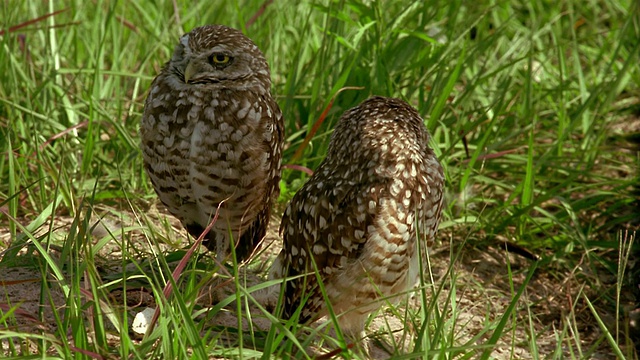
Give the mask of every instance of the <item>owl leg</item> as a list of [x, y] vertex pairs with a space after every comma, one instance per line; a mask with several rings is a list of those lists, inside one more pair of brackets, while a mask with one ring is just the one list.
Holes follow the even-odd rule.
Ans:
[[244, 230], [238, 241], [237, 239], [235, 250], [237, 261], [240, 262], [246, 260], [258, 246], [261, 240], [265, 237], [267, 230], [268, 222], [270, 215], [270, 209], [266, 206], [258, 215], [256, 219]]
[[201, 234], [204, 229], [203, 227], [196, 223], [190, 223], [185, 226], [187, 230], [190, 235], [197, 239]]
[[[204, 227], [197, 223], [190, 223], [185, 226], [190, 235], [196, 239], [198, 239], [204, 230]], [[203, 244], [211, 251], [215, 251], [216, 249], [215, 235], [210, 231], [203, 240]]]
[[[252, 294], [257, 302], [266, 308], [267, 310], [272, 311], [276, 309], [282, 284], [278, 283], [268, 287], [257, 291]], [[277, 280], [282, 280], [284, 276], [284, 271], [282, 261], [283, 255], [281, 252], [276, 258], [270, 268], [267, 279], [268, 281]]]
[[351, 312], [343, 314], [339, 319], [340, 328], [342, 329], [345, 335], [347, 343], [353, 343], [355, 346], [355, 351], [365, 356], [366, 359], [370, 354], [370, 349], [369, 340], [366, 336], [365, 327], [365, 323], [369, 315], [369, 312], [360, 313], [357, 309]]
[[[203, 240], [203, 245], [210, 251], [216, 253], [216, 257], [219, 262], [222, 263], [226, 260], [227, 255], [229, 254], [229, 250], [227, 245], [228, 241], [227, 241], [225, 236], [218, 233], [212, 229], [208, 233]], [[204, 227], [197, 223], [191, 223], [186, 225], [186, 228], [190, 235], [197, 239], [201, 235], [204, 230]]]

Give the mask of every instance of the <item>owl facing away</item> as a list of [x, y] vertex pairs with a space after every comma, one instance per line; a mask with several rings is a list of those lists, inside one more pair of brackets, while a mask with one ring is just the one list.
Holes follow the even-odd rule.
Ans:
[[160, 199], [170, 212], [179, 219], [191, 235], [197, 238], [212, 220], [219, 206], [219, 217], [204, 242], [209, 249], [217, 251], [219, 260], [227, 257], [234, 245], [237, 258], [241, 260], [249, 256], [266, 233], [272, 204], [279, 192], [284, 125], [281, 112], [271, 93], [270, 70], [264, 56], [253, 41], [235, 29], [220, 25], [208, 25], [194, 29], [180, 38], [172, 56], [152, 83], [144, 108], [140, 130], [142, 152], [146, 171]]
[[[293, 198], [284, 213], [280, 229], [284, 242], [283, 249], [276, 259], [270, 273], [271, 278], [298, 277], [286, 281], [284, 315], [289, 318], [303, 303], [300, 315], [300, 322], [312, 322], [328, 314], [327, 299], [338, 317], [340, 328], [356, 340], [364, 336], [364, 324], [369, 314], [379, 308], [384, 302], [383, 298], [404, 293], [413, 288], [420, 276], [420, 262], [426, 265], [426, 251], [436, 235], [442, 207], [444, 178], [443, 169], [433, 151], [428, 145], [430, 137], [419, 114], [403, 100], [376, 96], [345, 112], [334, 130], [326, 157], [305, 185]], [[328, 299], [321, 294], [318, 277], [322, 282]], [[400, 300], [392, 297], [391, 302]]]

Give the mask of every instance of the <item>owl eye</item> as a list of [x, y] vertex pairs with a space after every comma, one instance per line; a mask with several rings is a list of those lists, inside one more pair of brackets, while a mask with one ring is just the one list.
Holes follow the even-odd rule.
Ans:
[[231, 61], [231, 57], [228, 56], [224, 54], [216, 53], [209, 56], [209, 62], [214, 65], [222, 65], [227, 64]]

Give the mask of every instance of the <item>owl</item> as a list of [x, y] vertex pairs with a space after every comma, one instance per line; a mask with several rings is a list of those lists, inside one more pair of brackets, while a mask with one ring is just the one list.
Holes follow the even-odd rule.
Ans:
[[270, 70], [264, 56], [255, 43], [236, 29], [220, 25], [208, 25], [194, 29], [180, 38], [171, 58], [153, 81], [145, 104], [140, 128], [141, 146], [145, 169], [157, 194], [170, 213], [177, 217], [192, 236], [198, 237], [212, 220], [219, 207], [219, 216], [204, 243], [211, 250], [216, 251], [219, 259], [225, 259], [234, 246], [238, 260], [246, 259], [265, 235], [272, 205], [279, 192], [284, 125], [281, 111], [271, 93]]
[[[340, 328], [355, 340], [364, 337], [364, 325], [369, 314], [376, 310], [391, 296], [390, 302], [399, 301], [394, 295], [405, 294], [415, 286], [420, 276], [421, 262], [426, 265], [426, 252], [436, 235], [442, 207], [444, 179], [443, 169], [432, 149], [428, 145], [430, 137], [418, 112], [405, 102], [399, 99], [376, 96], [343, 113], [333, 133], [326, 157], [308, 181], [293, 198], [284, 213], [280, 229], [284, 244], [271, 269], [271, 278], [295, 278], [286, 280], [284, 316], [291, 317], [301, 305], [300, 322], [312, 322], [328, 314], [328, 302], [338, 317]], [[320, 281], [325, 291], [326, 299], [321, 292]]]

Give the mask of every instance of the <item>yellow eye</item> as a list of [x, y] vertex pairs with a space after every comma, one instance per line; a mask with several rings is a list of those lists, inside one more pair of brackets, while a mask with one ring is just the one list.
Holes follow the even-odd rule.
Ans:
[[212, 54], [209, 58], [210, 62], [213, 64], [225, 64], [229, 63], [231, 59], [229, 56], [222, 54]]

